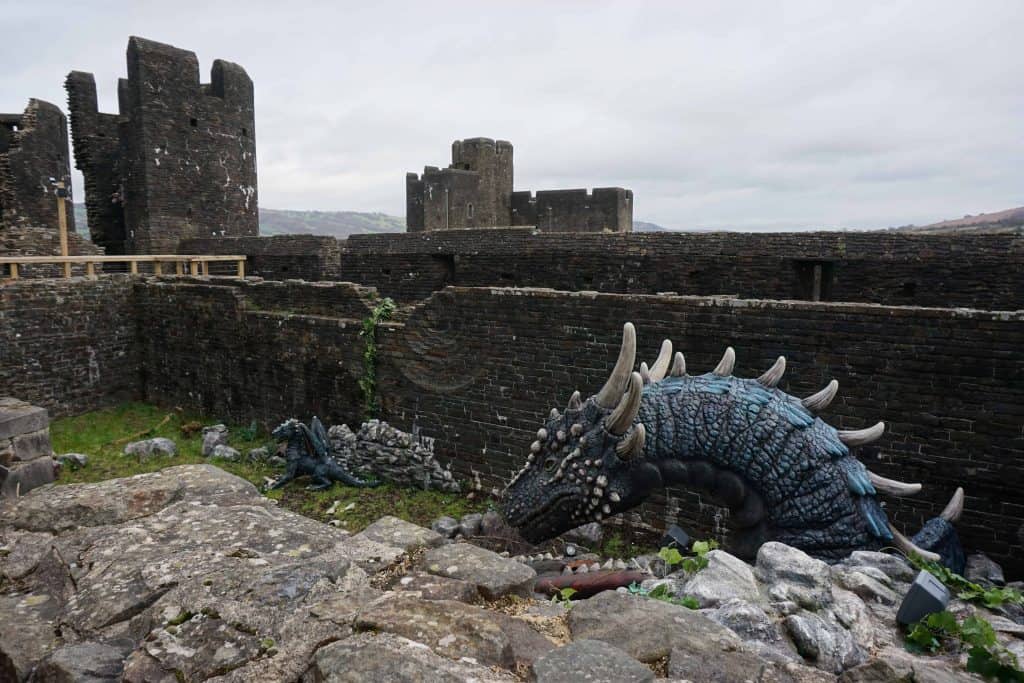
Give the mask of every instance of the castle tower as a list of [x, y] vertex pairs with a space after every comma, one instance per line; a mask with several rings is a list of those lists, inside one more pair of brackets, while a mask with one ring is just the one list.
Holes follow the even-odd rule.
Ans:
[[479, 176], [477, 203], [467, 221], [470, 226], [488, 227], [509, 225], [511, 221], [511, 197], [513, 185], [513, 149], [511, 143], [504, 141], [497, 141], [487, 138], [472, 138], [453, 142], [451, 168], [476, 172]]

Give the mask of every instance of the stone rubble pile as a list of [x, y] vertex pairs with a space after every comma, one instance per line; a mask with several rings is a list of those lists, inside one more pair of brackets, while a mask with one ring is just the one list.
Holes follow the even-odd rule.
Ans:
[[[751, 566], [718, 549], [708, 554], [708, 566], [692, 576], [646, 560], [653, 581], [664, 582], [672, 594], [695, 596], [699, 610], [614, 589], [566, 606], [535, 598], [536, 567], [555, 572], [568, 561], [545, 554], [517, 561], [392, 517], [383, 517], [355, 535], [280, 508], [245, 481], [210, 465], [186, 465], [118, 480], [41, 488], [0, 507], [0, 680], [23, 681], [368, 681], [687, 681], [783, 683], [979, 680], [965, 672], [962, 657], [922, 657], [905, 652], [893, 615], [915, 572], [897, 556], [863, 551], [832, 567], [780, 543], [765, 544]], [[950, 608], [961, 615], [981, 609], [1009, 648], [1022, 656], [1024, 628], [1016, 621], [955, 600]], [[615, 561], [581, 560], [592, 571], [615, 570]]]
[[442, 467], [434, 456], [434, 439], [401, 431], [380, 420], [371, 420], [362, 424], [357, 433], [353, 433], [347, 425], [337, 425], [329, 429], [332, 455], [350, 472], [364, 472], [401, 486], [457, 493], [460, 489], [450, 470]]

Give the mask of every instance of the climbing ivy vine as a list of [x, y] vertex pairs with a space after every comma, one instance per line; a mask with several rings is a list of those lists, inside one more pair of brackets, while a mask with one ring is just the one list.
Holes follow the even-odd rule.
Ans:
[[378, 325], [382, 322], [390, 319], [396, 308], [395, 302], [390, 298], [384, 298], [378, 302], [371, 311], [370, 315], [362, 320], [362, 329], [358, 335], [364, 339], [363, 362], [363, 376], [358, 382], [363, 395], [363, 409], [365, 419], [369, 420], [376, 416], [379, 410], [379, 398], [377, 394], [377, 357], [378, 351], [376, 333]]

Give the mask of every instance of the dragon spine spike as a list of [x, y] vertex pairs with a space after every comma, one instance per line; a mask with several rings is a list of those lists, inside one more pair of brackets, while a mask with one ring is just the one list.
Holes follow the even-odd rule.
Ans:
[[634, 372], [630, 375], [628, 388], [613, 412], [608, 417], [605, 424], [605, 428], [610, 434], [621, 435], [625, 433], [632, 424], [638, 413], [640, 408], [643, 389], [643, 382], [639, 373]]
[[646, 438], [646, 429], [643, 423], [638, 423], [628, 436], [616, 446], [616, 450], [619, 456], [626, 460], [637, 456], [641, 454], [643, 450]]
[[666, 375], [673, 357], [672, 351], [673, 347], [672, 343], [669, 339], [665, 339], [662, 343], [658, 357], [650, 369], [650, 377], [653, 382], [657, 382], [663, 379]]
[[552, 408], [550, 412], [549, 413], [549, 418], [552, 419], [556, 419], [560, 417], [559, 410], [558, 412], [557, 408]]
[[853, 447], [862, 446], [875, 441], [881, 437], [884, 432], [885, 426], [884, 422], [880, 421], [871, 427], [858, 430], [842, 430], [838, 431], [838, 436], [841, 441], [848, 446]]
[[763, 374], [756, 380], [765, 387], [774, 388], [779, 382], [783, 376], [786, 368], [786, 360], [784, 356], [779, 356], [773, 365]]
[[818, 412], [827, 408], [837, 394], [839, 385], [837, 380], [834, 379], [829, 382], [827, 386], [818, 392], [808, 397], [804, 398], [801, 402], [804, 407], [814, 412]]
[[537, 440], [543, 441], [547, 439], [548, 433], [545, 428], [540, 428], [537, 432]]
[[724, 377], [728, 377], [732, 374], [734, 367], [736, 358], [734, 349], [730, 346], [725, 351], [721, 360], [712, 372], [713, 375]]
[[567, 405], [567, 410], [579, 410], [582, 406], [581, 394], [578, 390], [573, 392], [571, 396]]
[[595, 397], [595, 401], [599, 407], [607, 409], [614, 407], [618, 402], [625, 390], [635, 363], [636, 347], [636, 335], [635, 328], [632, 323], [626, 322], [623, 327], [623, 337], [619, 355], [615, 366], [606, 383]]
[[639, 370], [640, 375], [644, 386], [651, 384], [653, 380], [647, 365], [646, 362], [641, 362]]
[[951, 523], [957, 522], [963, 513], [964, 501], [964, 491], [962, 487], [958, 487], [951, 499], [940, 515], [940, 517]]
[[901, 497], [917, 495], [923, 486], [919, 483], [908, 483], [886, 478], [874, 473], [869, 470], [868, 474], [871, 484], [879, 491], [895, 496]]
[[686, 365], [684, 356], [682, 352], [676, 352], [671, 366], [670, 375], [673, 377], [683, 377], [686, 373]]
[[907, 554], [915, 553], [924, 559], [934, 562], [940, 561], [940, 556], [936, 553], [920, 548], [898, 531], [890, 526], [896, 546], [902, 551]]

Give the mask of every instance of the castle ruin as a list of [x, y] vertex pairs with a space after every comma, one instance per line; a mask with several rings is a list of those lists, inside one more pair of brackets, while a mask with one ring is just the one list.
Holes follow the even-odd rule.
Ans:
[[[56, 105], [36, 99], [31, 99], [22, 114], [0, 114], [0, 230], [17, 226], [24, 227], [58, 229], [58, 197], [55, 182], [63, 182], [70, 191], [70, 171], [66, 117]], [[64, 199], [66, 210], [68, 230], [73, 233], [74, 222], [70, 192]]]
[[617, 187], [606, 188], [541, 191], [513, 191], [513, 148], [510, 142], [485, 138], [471, 138], [452, 142], [452, 162], [448, 168], [425, 167], [423, 174], [408, 173], [406, 177], [406, 212], [407, 232], [422, 232], [486, 227], [533, 226], [544, 231], [577, 232], [632, 232], [633, 191]]
[[258, 235], [253, 83], [241, 66], [220, 59], [213, 62], [210, 84], [200, 84], [197, 56], [192, 52], [138, 37], [131, 37], [127, 49], [127, 77], [118, 82], [119, 114], [99, 113], [94, 75], [73, 70], [66, 79], [76, 164], [85, 177], [85, 198], [91, 237], [111, 254], [174, 253], [180, 240], [193, 237]]

